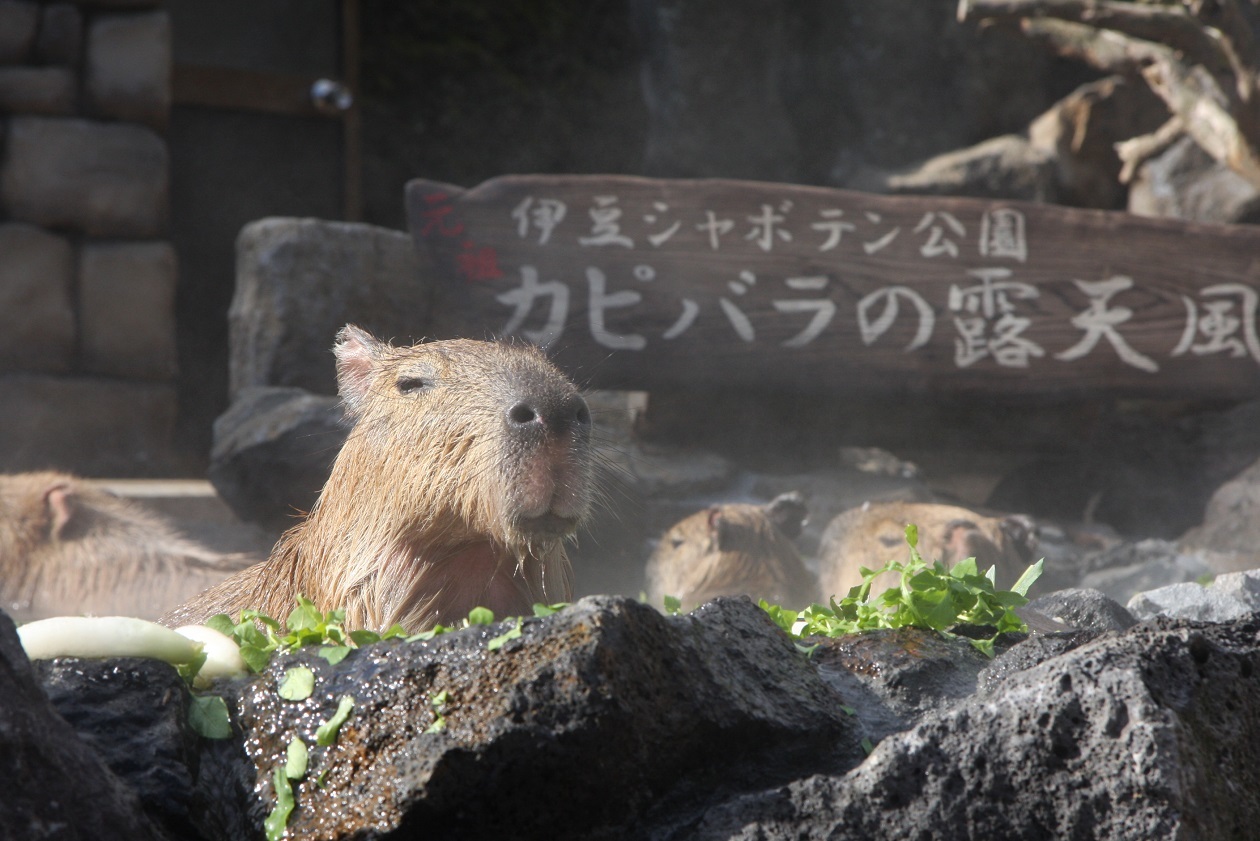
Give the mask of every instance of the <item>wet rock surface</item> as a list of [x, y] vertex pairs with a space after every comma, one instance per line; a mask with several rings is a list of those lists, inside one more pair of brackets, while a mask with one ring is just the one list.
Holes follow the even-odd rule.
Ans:
[[166, 837], [143, 812], [137, 794], [115, 776], [98, 753], [76, 731], [53, 711], [19, 642], [12, 620], [0, 611], [0, 779], [5, 780], [5, 794], [0, 800], [0, 837], [19, 839], [100, 840], [109, 839], [162, 839]]
[[176, 837], [194, 836], [196, 832], [188, 817], [193, 805], [195, 775], [197, 771], [197, 737], [188, 724], [188, 695], [183, 681], [173, 667], [161, 661], [146, 659], [88, 660], [69, 658], [33, 663], [34, 672], [52, 707], [102, 759], [112, 772], [138, 795], [143, 809]]
[[[308, 775], [294, 784], [296, 807], [287, 824], [292, 838], [411, 838], [439, 826], [458, 837], [720, 839], [743, 838], [1244, 838], [1260, 817], [1260, 802], [1235, 794], [1260, 786], [1260, 763], [1249, 748], [1260, 735], [1260, 616], [1214, 624], [1159, 617], [1123, 630], [1100, 630], [1122, 616], [1097, 593], [1077, 592], [1042, 599], [1042, 608], [1096, 627], [1004, 638], [991, 662], [962, 639], [907, 628], [827, 640], [808, 658], [747, 599], [718, 599], [685, 616], [667, 617], [630, 599], [588, 598], [551, 617], [525, 620], [519, 636], [489, 649], [516, 621], [480, 626], [421, 642], [387, 641], [352, 653], [334, 667], [313, 648], [277, 658], [259, 677], [216, 685], [234, 713], [235, 737], [215, 742], [191, 735], [183, 722], [185, 691], [169, 666], [135, 661], [53, 661], [34, 669], [57, 710], [81, 733], [74, 742], [97, 762], [66, 773], [131, 790], [113, 803], [135, 803], [176, 839], [256, 839], [276, 800], [272, 780], [295, 736], [310, 745]], [[22, 714], [61, 722], [30, 678], [26, 689], [0, 699], [0, 723]], [[315, 691], [303, 701], [283, 700], [276, 690], [289, 668], [311, 668]], [[346, 695], [354, 698], [354, 709], [331, 746], [317, 745], [316, 732]], [[2, 628], [0, 645], [8, 674], [33, 673]], [[0, 809], [0, 830], [24, 816], [7, 802]]]
[[[633, 828], [676, 801], [770, 776], [785, 781], [836, 762], [816, 746], [844, 741], [847, 717], [809, 664], [759, 609], [744, 599], [712, 603], [693, 616], [666, 618], [644, 605], [625, 599], [588, 598], [549, 621], [526, 621], [521, 637], [489, 652], [487, 642], [507, 625], [440, 637], [423, 644], [384, 643], [353, 655], [335, 669], [307, 652], [277, 662], [239, 697], [239, 719], [259, 782], [269, 780], [295, 734], [312, 744], [310, 777], [327, 773], [323, 790], [303, 783], [296, 794], [300, 806], [288, 825], [303, 838], [404, 837], [422, 827], [440, 826], [462, 836], [633, 837]], [[276, 680], [299, 661], [316, 672], [316, 692], [306, 701], [292, 704], [275, 694]], [[343, 694], [355, 697], [355, 711], [333, 748], [314, 747], [314, 730], [334, 712]], [[261, 783], [261, 796], [246, 806], [259, 824], [270, 807], [269, 783]], [[436, 717], [430, 700], [445, 690], [444, 730], [426, 734]]]
[[1260, 767], [1242, 746], [1260, 735], [1260, 713], [1251, 699], [1260, 681], [1255, 619], [1231, 625], [1181, 624], [1164, 620], [1101, 639], [1007, 678], [999, 691], [957, 705], [907, 731], [884, 740], [864, 764], [843, 776], [819, 775], [734, 800], [709, 812], [683, 837], [705, 839], [1103, 838], [1244, 838], [1260, 816], [1256, 802], [1225, 802], [1260, 779]]

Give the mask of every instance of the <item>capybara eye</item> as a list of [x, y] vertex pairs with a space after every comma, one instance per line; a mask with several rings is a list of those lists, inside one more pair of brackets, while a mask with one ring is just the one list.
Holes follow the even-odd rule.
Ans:
[[417, 393], [424, 390], [429, 387], [430, 383], [426, 379], [419, 377], [400, 377], [396, 383], [397, 390], [403, 395]]

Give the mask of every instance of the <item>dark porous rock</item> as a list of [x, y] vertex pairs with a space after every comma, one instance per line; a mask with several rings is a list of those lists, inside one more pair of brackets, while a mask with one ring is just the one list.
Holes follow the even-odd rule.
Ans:
[[84, 742], [96, 751], [112, 772], [138, 794], [144, 810], [176, 837], [196, 837], [196, 831], [189, 821], [197, 762], [197, 738], [188, 725], [188, 695], [184, 681], [172, 666], [159, 660], [131, 658], [104, 660], [61, 658], [33, 663], [35, 673], [56, 712], [77, 731]]
[[[510, 629], [509, 622], [443, 635], [427, 642], [384, 642], [354, 653], [334, 668], [312, 652], [280, 657], [235, 701], [256, 780], [255, 794], [246, 806], [254, 826], [260, 825], [275, 802], [272, 780], [294, 735], [304, 739], [311, 750], [308, 777], [296, 786], [296, 808], [288, 822], [290, 836], [306, 838], [412, 838], [440, 828], [446, 838], [643, 838], [641, 827], [714, 802], [715, 792], [738, 793], [841, 767], [833, 758], [837, 752], [860, 755], [841, 702], [763, 611], [745, 599], [719, 599], [686, 616], [666, 617], [633, 600], [592, 596], [549, 618], [525, 620], [519, 637], [491, 651], [487, 642]], [[304, 702], [285, 701], [276, 692], [287, 670], [301, 663], [315, 672], [315, 692]], [[315, 732], [348, 694], [355, 707], [333, 747], [316, 746]], [[434, 696], [445, 691], [444, 729], [426, 733], [435, 722]]]
[[296, 516], [311, 509], [331, 470], [331, 465], [347, 434], [339, 401], [335, 398], [312, 394], [301, 388], [250, 388], [239, 393], [230, 408], [214, 422], [214, 439], [208, 477], [220, 495], [240, 518], [280, 531], [295, 524]]
[[1107, 636], [1007, 678], [1001, 693], [957, 704], [906, 732], [885, 738], [863, 765], [842, 776], [822, 774], [732, 799], [673, 837], [693, 839], [831, 839], [1007, 839], [1089, 838], [1128, 839], [1175, 838], [1184, 841], [1251, 838], [1260, 822], [1260, 799], [1245, 795], [1260, 786], [1260, 756], [1253, 748], [1260, 736], [1260, 624], [1253, 618], [1229, 624], [1207, 625], [1159, 620]]
[[986, 694], [1001, 693], [1011, 675], [1033, 667], [1076, 648], [1097, 638], [1102, 631], [1087, 629], [1045, 634], [1034, 634], [1000, 654], [982, 670], [977, 680], [977, 691]]
[[1136, 624], [1137, 620], [1122, 605], [1098, 590], [1083, 588], [1072, 588], [1053, 592], [1030, 601], [1028, 607], [1073, 627], [1090, 630], [1126, 630]]
[[875, 743], [892, 733], [906, 729], [924, 715], [976, 692], [977, 677], [990, 661], [965, 639], [945, 636], [934, 631], [908, 627], [896, 629], [878, 630], [831, 639], [815, 638], [808, 641], [818, 644], [811, 657], [822, 677], [854, 712], [861, 736]]
[[114, 775], [98, 754], [52, 709], [21, 646], [11, 619], [0, 611], [0, 780], [4, 781], [4, 796], [0, 798], [0, 838], [36, 841], [43, 839], [95, 841], [162, 839], [166, 837], [143, 812], [137, 795]]

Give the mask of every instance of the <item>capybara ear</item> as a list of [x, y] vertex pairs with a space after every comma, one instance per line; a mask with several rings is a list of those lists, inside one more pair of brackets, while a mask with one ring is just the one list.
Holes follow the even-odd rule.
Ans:
[[710, 545], [721, 552], [738, 550], [737, 535], [739, 531], [739, 526], [727, 517], [720, 506], [715, 506], [709, 509], [708, 521]]
[[334, 351], [337, 363], [337, 376], [339, 393], [351, 414], [358, 414], [369, 392], [376, 363], [381, 357], [385, 345], [365, 331], [352, 324], [348, 324], [338, 333]]
[[49, 520], [49, 537], [55, 540], [60, 539], [65, 528], [73, 518], [75, 513], [75, 495], [73, 487], [69, 482], [58, 481], [47, 488], [43, 494]]
[[769, 503], [766, 507], [767, 514], [777, 530], [789, 539], [795, 540], [800, 534], [808, 515], [808, 508], [803, 496], [799, 491], [792, 491], [778, 496]]

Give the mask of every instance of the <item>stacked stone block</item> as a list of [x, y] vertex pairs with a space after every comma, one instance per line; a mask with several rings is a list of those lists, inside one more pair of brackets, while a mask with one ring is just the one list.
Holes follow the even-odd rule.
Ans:
[[175, 291], [178, 264], [168, 237], [169, 162], [164, 134], [171, 106], [171, 21], [157, 0], [95, 0], [88, 2], [0, 1], [0, 407], [0, 471], [54, 467], [92, 474], [139, 475], [168, 471], [176, 412]]

